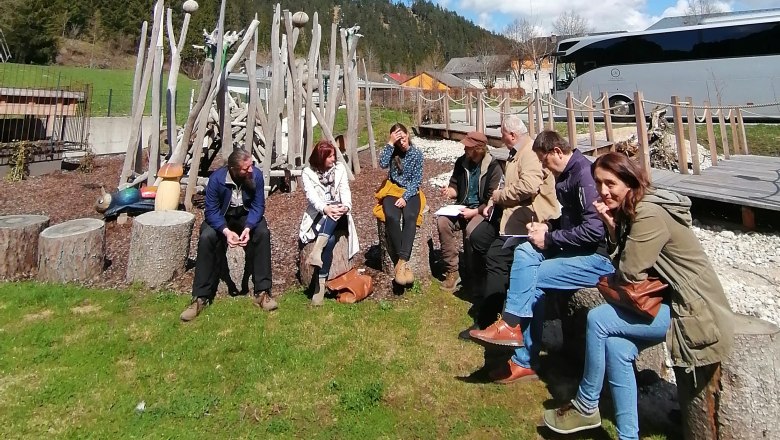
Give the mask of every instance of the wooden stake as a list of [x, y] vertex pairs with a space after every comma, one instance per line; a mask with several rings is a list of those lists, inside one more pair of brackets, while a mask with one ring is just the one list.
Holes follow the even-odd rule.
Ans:
[[684, 129], [682, 119], [682, 115], [680, 107], [680, 102], [678, 96], [672, 96], [671, 99], [675, 129], [675, 135], [677, 147], [678, 163], [678, 168], [681, 174], [689, 174], [687, 163], [687, 152], [684, 146]]
[[566, 106], [568, 138], [571, 148], [576, 148], [577, 144], [576, 131], [576, 119], [574, 107], [574, 101], [572, 92], [567, 92], [566, 101]]
[[693, 170], [693, 174], [697, 175], [701, 174], [701, 170], [699, 161], [698, 146], [698, 140], [696, 130], [696, 120], [692, 97], [686, 97], [687, 105], [687, 113], [689, 137], [689, 141], [691, 153], [691, 158]]
[[602, 92], [601, 95], [602, 105], [604, 117], [606, 140], [612, 144], [610, 147], [610, 151], [614, 151], [614, 144], [615, 140], [613, 131], [611, 113], [608, 95], [606, 92]]
[[718, 166], [717, 147], [712, 118], [712, 111], [709, 101], [704, 101], [705, 109], [705, 114], [704, 114], [706, 126], [708, 143], [711, 157], [711, 166]]
[[644, 104], [642, 92], [638, 91], [634, 93], [634, 104], [636, 119], [637, 135], [639, 143], [639, 153], [640, 163], [646, 172], [649, 179], [652, 180], [651, 166], [650, 162], [648, 141], [646, 120], [643, 105]]
[[594, 106], [593, 99], [591, 93], [588, 93], [587, 97], [588, 109], [587, 108], [588, 119], [589, 135], [591, 146], [596, 149], [595, 121], [594, 123], [594, 109], [593, 111]]
[[749, 148], [747, 143], [745, 127], [742, 113], [742, 109], [737, 109], [737, 120], [739, 129], [740, 139], [742, 150], [744, 154], [749, 155]]
[[378, 168], [378, 162], [376, 152], [374, 134], [372, 123], [371, 108], [371, 96], [372, 92], [369, 86], [367, 71], [365, 61], [365, 59], [361, 59], [362, 63], [363, 75], [366, 81], [365, 94], [366, 120], [367, 126], [369, 147], [373, 168]]

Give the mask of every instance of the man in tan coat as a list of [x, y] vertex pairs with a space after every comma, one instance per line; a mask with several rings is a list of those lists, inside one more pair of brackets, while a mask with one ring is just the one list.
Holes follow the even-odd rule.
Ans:
[[[478, 233], [472, 233], [470, 238], [473, 250], [484, 257], [486, 274], [482, 296], [476, 300], [472, 314], [476, 314], [476, 326], [483, 329], [494, 322], [497, 314], [501, 312], [507, 289], [509, 273], [512, 264], [515, 245], [507, 245], [506, 240], [512, 235], [528, 235], [526, 225], [534, 221], [538, 222], [559, 216], [559, 207], [555, 193], [555, 183], [553, 175], [544, 171], [538, 157], [532, 150], [533, 139], [529, 135], [525, 125], [516, 115], [510, 115], [504, 119], [501, 129], [503, 143], [509, 150], [506, 166], [504, 184], [495, 190], [483, 214], [493, 224], [494, 228], [484, 228]], [[467, 338], [468, 331], [462, 337]]]

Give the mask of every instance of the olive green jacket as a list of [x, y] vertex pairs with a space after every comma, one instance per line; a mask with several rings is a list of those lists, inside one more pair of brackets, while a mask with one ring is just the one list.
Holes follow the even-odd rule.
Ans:
[[667, 343], [674, 366], [697, 367], [720, 362], [728, 356], [733, 342], [733, 314], [717, 275], [697, 238], [691, 229], [690, 200], [671, 191], [657, 190], [645, 196], [637, 205], [635, 219], [629, 228], [619, 227], [617, 236], [622, 245], [617, 273], [625, 282], [638, 282], [646, 279], [648, 269], [653, 268], [670, 287], [671, 313], [672, 320], [667, 336]]

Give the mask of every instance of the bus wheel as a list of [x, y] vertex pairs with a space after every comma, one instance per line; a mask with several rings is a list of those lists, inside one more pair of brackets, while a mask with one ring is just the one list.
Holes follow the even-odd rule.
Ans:
[[627, 121], [631, 120], [634, 114], [634, 104], [627, 98], [619, 96], [614, 97], [610, 98], [609, 103], [612, 109], [612, 114], [615, 120], [622, 121]]

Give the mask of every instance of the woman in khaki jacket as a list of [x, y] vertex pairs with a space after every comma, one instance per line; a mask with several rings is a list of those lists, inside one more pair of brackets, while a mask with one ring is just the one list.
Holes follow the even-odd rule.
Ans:
[[669, 287], [666, 298], [655, 318], [649, 320], [631, 311], [604, 304], [590, 311], [587, 322], [585, 370], [576, 397], [564, 407], [544, 412], [545, 424], [555, 432], [570, 433], [601, 426], [598, 404], [605, 372], [608, 376], [614, 403], [616, 424], [620, 439], [638, 439], [637, 391], [633, 363], [640, 347], [660, 342], [666, 339], [674, 365], [678, 373], [695, 374], [695, 368], [720, 362], [729, 354], [733, 340], [732, 312], [716, 273], [691, 229], [690, 200], [673, 192], [651, 189], [646, 173], [637, 163], [618, 153], [609, 153], [598, 158], [593, 165], [593, 174], [601, 200], [594, 203], [609, 233], [610, 242], [617, 247], [616, 276], [621, 283], [639, 283], [646, 279], [648, 270], [654, 270]]

